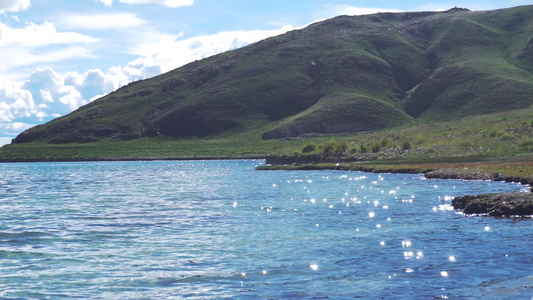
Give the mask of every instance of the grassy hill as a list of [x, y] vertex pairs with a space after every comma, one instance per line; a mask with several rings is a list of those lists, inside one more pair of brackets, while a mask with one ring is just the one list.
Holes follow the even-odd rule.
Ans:
[[[0, 151], [0, 159], [20, 157], [129, 157], [260, 156], [283, 147], [273, 140], [318, 134], [337, 134], [376, 131], [393, 128], [414, 128], [481, 115], [529, 108], [533, 103], [533, 5], [500, 10], [475, 12], [463, 9], [453, 9], [445, 12], [387, 13], [353, 17], [341, 16], [202, 60], [150, 79], [132, 83], [65, 116], [27, 130], [14, 140], [14, 144], [3, 147]], [[300, 147], [302, 142], [297, 140], [294, 147]]]

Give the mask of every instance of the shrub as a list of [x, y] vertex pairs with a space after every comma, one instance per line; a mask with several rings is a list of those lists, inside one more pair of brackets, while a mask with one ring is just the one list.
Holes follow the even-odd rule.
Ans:
[[370, 146], [371, 151], [375, 153], [380, 151], [382, 147], [381, 146], [381, 142], [379, 141], [373, 141]]
[[336, 145], [336, 141], [335, 140], [331, 140], [327, 142], [326, 143], [323, 147], [322, 152], [325, 153], [333, 153], [335, 150]]
[[335, 145], [335, 152], [338, 153], [343, 153], [347, 151], [348, 145], [346, 141], [337, 141]]
[[360, 148], [360, 153], [367, 153], [369, 149], [368, 150], [368, 146], [364, 143], [361, 143]]
[[317, 145], [311, 142], [307, 142], [303, 147], [301, 151], [303, 153], [309, 153], [315, 151], [317, 147]]
[[407, 140], [404, 140], [402, 143], [402, 149], [404, 150], [408, 150], [412, 148], [412, 147], [411, 143]]
[[381, 145], [381, 148], [385, 148], [389, 146], [390, 145], [390, 141], [387, 137], [383, 137], [380, 141]]

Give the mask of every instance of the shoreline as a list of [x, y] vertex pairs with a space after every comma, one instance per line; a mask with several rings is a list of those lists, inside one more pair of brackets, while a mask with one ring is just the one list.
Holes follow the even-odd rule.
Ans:
[[126, 162], [131, 161], [191, 161], [214, 160], [263, 160], [266, 158], [263, 156], [239, 156], [231, 157], [199, 156], [197, 157], [153, 157], [131, 158], [63, 158], [53, 159], [49, 158], [37, 159], [0, 159], [0, 164], [5, 163], [29, 163], [52, 162], [118, 162], [122, 161]]
[[[462, 210], [466, 216], [484, 215], [494, 217], [517, 217], [533, 219], [533, 175], [527, 172], [528, 176], [514, 176], [492, 172], [486, 172], [472, 167], [489, 166], [497, 168], [501, 165], [511, 165], [513, 172], [525, 162], [515, 162], [511, 163], [497, 162], [443, 164], [445, 163], [425, 164], [378, 164], [366, 162], [332, 163], [293, 164], [281, 165], [267, 165], [256, 168], [256, 170], [330, 170], [359, 171], [369, 173], [384, 173], [399, 174], [403, 173], [414, 174], [423, 174], [425, 178], [430, 179], [482, 180], [513, 182], [529, 187], [530, 193], [483, 194], [479, 195], [467, 195], [456, 197], [452, 202], [454, 209]], [[528, 163], [533, 165], [533, 161]]]
[[210, 156], [188, 157], [164, 157], [110, 158], [62, 158], [54, 159], [50, 158], [34, 159], [0, 159], [0, 163], [32, 163], [55, 162], [63, 163], [76, 162], [165, 161], [191, 161], [214, 160], [265, 160], [265, 165], [257, 167], [256, 170], [328, 170], [359, 171], [369, 173], [396, 173], [423, 174], [426, 179], [487, 180], [519, 183], [530, 187], [530, 193], [487, 194], [479, 195], [468, 195], [456, 197], [452, 203], [454, 209], [460, 209], [467, 215], [484, 215], [496, 217], [520, 217], [533, 219], [533, 172], [526, 170], [526, 176], [487, 171], [484, 167], [490, 166], [493, 170], [505, 165], [510, 173], [522, 172], [522, 166], [533, 168], [533, 161], [513, 162], [494, 161], [490, 162], [423, 163], [405, 162], [398, 163], [388, 162], [343, 160], [336, 157], [328, 157], [320, 156], [318, 162], [315, 156], [311, 161], [291, 162], [290, 157], [285, 157], [281, 160], [272, 159], [272, 156], [252, 155], [248, 156], [222, 157]]

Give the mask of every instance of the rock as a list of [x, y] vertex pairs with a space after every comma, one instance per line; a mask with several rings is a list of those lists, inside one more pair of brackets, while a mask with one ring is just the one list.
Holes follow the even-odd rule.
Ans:
[[490, 216], [529, 216], [533, 215], [533, 193], [510, 193], [508, 194], [486, 194], [474, 196], [464, 196], [455, 198], [452, 202], [453, 207], [456, 209], [463, 209], [464, 214], [487, 214]]

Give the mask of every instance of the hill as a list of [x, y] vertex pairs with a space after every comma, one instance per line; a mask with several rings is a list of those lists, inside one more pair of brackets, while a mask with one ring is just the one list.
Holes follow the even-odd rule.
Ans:
[[387, 13], [353, 17], [341, 16], [321, 22], [232, 51], [194, 62], [160, 76], [132, 83], [65, 116], [27, 130], [13, 140], [13, 144], [38, 143], [64, 144], [75, 143], [96, 143], [153, 138], [202, 138], [216, 136], [240, 135], [248, 138], [257, 136], [266, 139], [281, 139], [317, 133], [326, 134], [372, 131], [404, 125], [456, 120], [469, 116], [526, 108], [533, 104], [533, 5], [507, 9], [476, 12], [463, 9], [454, 9], [443, 12]]

